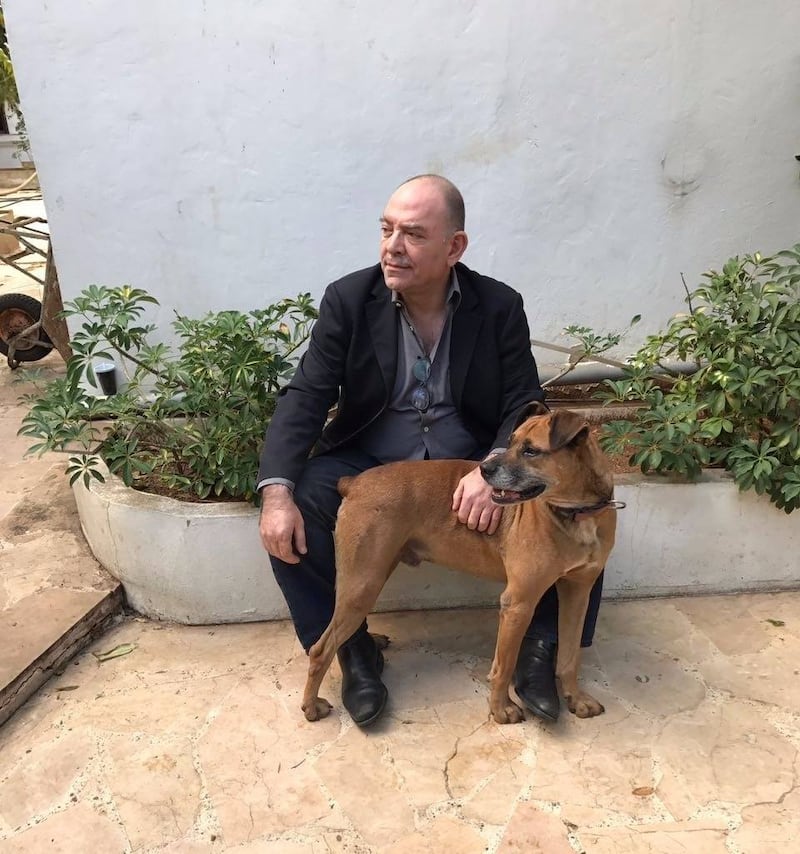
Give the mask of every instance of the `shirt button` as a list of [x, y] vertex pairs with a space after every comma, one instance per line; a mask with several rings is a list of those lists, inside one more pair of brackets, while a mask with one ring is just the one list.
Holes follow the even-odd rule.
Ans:
[[426, 426], [424, 427], [423, 428], [423, 432], [425, 433], [429, 432], [429, 428], [430, 427]]

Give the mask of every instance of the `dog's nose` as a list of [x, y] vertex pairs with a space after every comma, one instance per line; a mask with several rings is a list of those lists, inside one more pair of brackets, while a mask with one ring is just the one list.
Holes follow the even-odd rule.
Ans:
[[495, 458], [491, 458], [482, 462], [480, 465], [480, 469], [483, 476], [486, 478], [496, 473], [498, 466], [498, 464]]

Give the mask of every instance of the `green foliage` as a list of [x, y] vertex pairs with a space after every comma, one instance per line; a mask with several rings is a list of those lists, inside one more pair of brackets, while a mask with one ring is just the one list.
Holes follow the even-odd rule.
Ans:
[[[254, 500], [254, 479], [265, 428], [274, 410], [276, 395], [295, 368], [297, 350], [306, 340], [317, 313], [309, 293], [250, 312], [223, 311], [195, 319], [178, 315], [173, 325], [178, 338], [177, 354], [164, 344], [153, 341], [155, 326], [141, 321], [147, 307], [158, 302], [142, 289], [92, 286], [67, 305], [62, 315], [83, 321], [70, 342], [74, 353], [67, 365], [66, 376], [49, 384], [40, 394], [29, 396], [30, 410], [19, 433], [39, 439], [29, 450], [39, 454], [53, 450], [73, 452], [67, 471], [72, 481], [100, 478], [100, 458], [130, 486], [147, 486], [158, 491], [178, 492], [197, 499], [230, 498]], [[129, 376], [116, 395], [104, 397], [91, 392], [99, 387], [94, 367], [100, 360], [112, 360], [125, 367]]]
[[4, 14], [0, 2], [0, 100], [4, 101], [13, 108], [19, 105], [19, 97], [8, 45]]
[[[705, 283], [687, 296], [689, 312], [674, 317], [663, 332], [650, 336], [629, 361], [624, 380], [606, 382], [605, 398], [610, 401], [643, 401], [645, 406], [636, 420], [610, 422], [605, 428], [600, 442], [608, 452], [632, 452], [630, 460], [645, 472], [676, 472], [694, 479], [704, 465], [721, 465], [731, 472], [740, 490], [755, 489], [788, 513], [800, 506], [800, 251], [800, 244], [769, 259], [756, 254], [728, 260], [721, 271], [704, 273]], [[664, 362], [672, 359], [697, 364], [692, 375], [665, 377]]]
[[[564, 328], [564, 333], [576, 339], [580, 345], [576, 352], [580, 354], [581, 360], [601, 354], [619, 345], [624, 336], [624, 333], [613, 333], [599, 334], [589, 327], [572, 325]], [[641, 321], [641, 315], [637, 314], [629, 321], [629, 328]]]
[[[570, 354], [565, 368], [542, 384], [543, 387], [553, 386], [570, 373], [582, 362], [591, 359], [610, 364], [618, 364], [603, 358], [602, 354], [619, 345], [626, 333], [597, 334], [594, 330], [585, 326], [572, 325], [564, 328], [563, 333], [577, 339], [577, 344], [567, 349], [560, 347], [554, 348]], [[641, 315], [636, 315], [630, 321], [629, 328], [639, 322]], [[540, 345], [544, 342], [532, 342]]]
[[0, 110], [4, 103], [14, 113], [17, 123], [16, 129], [22, 151], [29, 153], [30, 147], [24, 117], [20, 108], [19, 95], [8, 44], [4, 15], [0, 2]]

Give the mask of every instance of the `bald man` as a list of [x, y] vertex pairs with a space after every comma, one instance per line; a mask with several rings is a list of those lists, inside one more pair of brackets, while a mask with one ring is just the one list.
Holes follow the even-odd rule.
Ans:
[[[259, 533], [288, 606], [299, 639], [306, 651], [317, 641], [332, 617], [335, 595], [334, 523], [341, 499], [335, 487], [339, 479], [388, 462], [411, 459], [481, 459], [505, 447], [520, 409], [533, 400], [544, 401], [520, 294], [504, 284], [468, 269], [460, 260], [468, 246], [463, 196], [449, 180], [437, 175], [419, 175], [401, 184], [389, 199], [380, 219], [380, 263], [353, 273], [327, 286], [308, 347], [291, 382], [282, 390], [264, 442], [257, 484], [262, 502]], [[515, 689], [527, 707], [545, 720], [555, 720], [560, 710], [554, 672], [557, 637], [557, 596], [552, 588], [540, 603], [522, 645], [514, 678]], [[364, 624], [339, 650], [343, 704], [356, 724], [365, 728], [384, 712], [389, 693], [381, 680], [383, 657]], [[491, 490], [477, 468], [461, 480], [453, 496], [452, 511], [463, 525], [493, 535], [503, 510], [491, 502]], [[582, 643], [591, 644], [602, 585], [600, 580], [591, 596]], [[336, 416], [327, 423], [329, 409], [337, 403]]]

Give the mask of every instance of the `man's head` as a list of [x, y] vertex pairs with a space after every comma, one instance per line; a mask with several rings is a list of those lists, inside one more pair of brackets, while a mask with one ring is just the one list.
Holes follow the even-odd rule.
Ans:
[[386, 284], [390, 289], [409, 296], [438, 289], [445, 293], [452, 267], [461, 258], [469, 240], [464, 230], [464, 203], [460, 192], [450, 181], [438, 175], [419, 175], [401, 184], [388, 201], [381, 218], [380, 260]]

